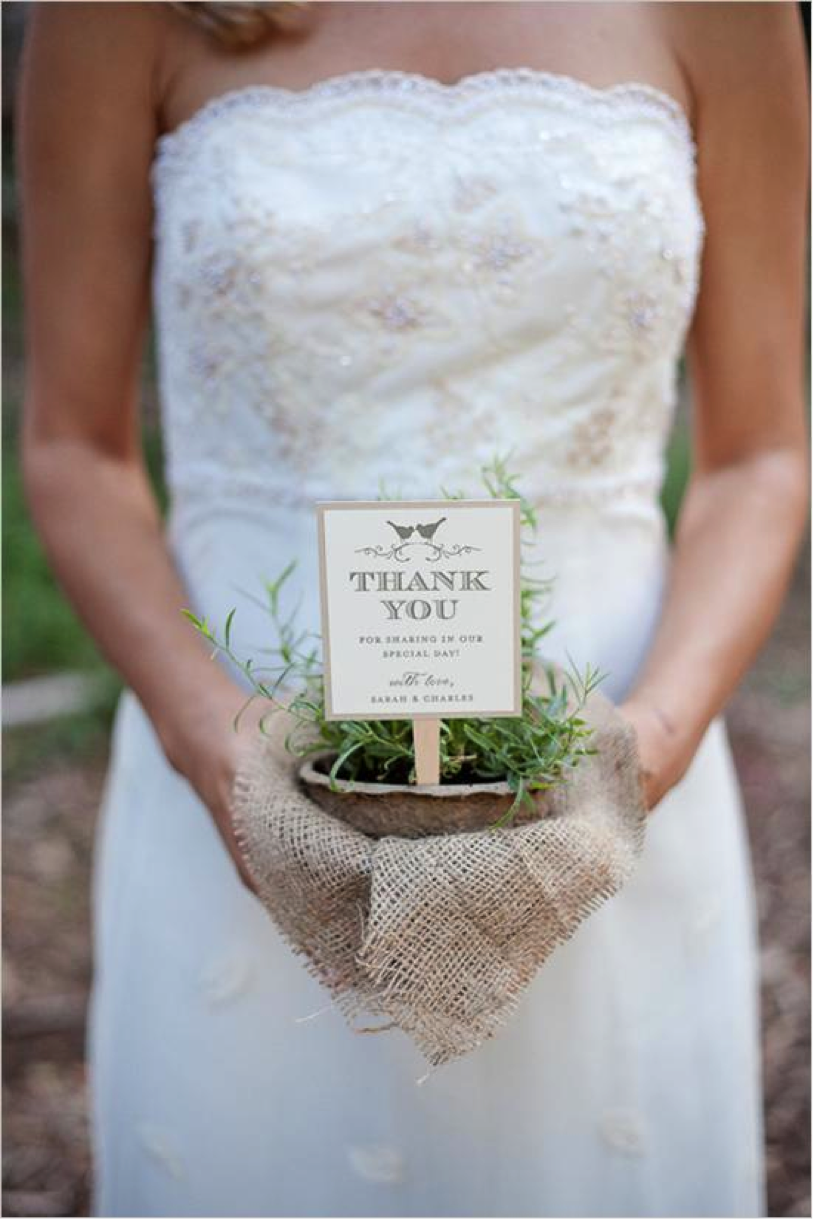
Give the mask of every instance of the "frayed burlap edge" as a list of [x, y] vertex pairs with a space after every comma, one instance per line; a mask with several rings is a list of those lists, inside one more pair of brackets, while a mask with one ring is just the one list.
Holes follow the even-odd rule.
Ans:
[[295, 722], [285, 710], [275, 712], [240, 766], [233, 788], [234, 828], [259, 898], [288, 944], [329, 992], [351, 1026], [361, 1015], [380, 1018], [410, 1034], [432, 1067], [448, 1062], [493, 1037], [510, 1018], [529, 983], [553, 950], [571, 937], [586, 918], [617, 892], [631, 875], [643, 847], [646, 819], [634, 731], [606, 698], [594, 692], [585, 709], [597, 754], [582, 760], [555, 794], [551, 815], [529, 825], [413, 839], [369, 837], [324, 812], [309, 797], [298, 776], [300, 761], [285, 750], [285, 739]]

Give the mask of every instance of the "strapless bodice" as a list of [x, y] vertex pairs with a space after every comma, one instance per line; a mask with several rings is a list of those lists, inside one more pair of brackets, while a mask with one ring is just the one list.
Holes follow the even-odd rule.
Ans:
[[[657, 613], [666, 557], [658, 497], [680, 353], [696, 296], [704, 223], [695, 184], [696, 150], [686, 115], [674, 99], [643, 83], [601, 88], [530, 68], [477, 73], [451, 86], [408, 72], [369, 70], [332, 78], [301, 92], [259, 85], [217, 97], [158, 143], [153, 169], [156, 249], [154, 292], [173, 551], [199, 608], [221, 623], [238, 590], [254, 589], [295, 557], [300, 563], [306, 620], [318, 629], [314, 500], [329, 498], [433, 498], [446, 491], [483, 496], [479, 466], [504, 456], [525, 494], [540, 505], [545, 560], [558, 579], [557, 608], [567, 629], [560, 643], [597, 664], [630, 642], [632, 671]], [[253, 638], [268, 630], [257, 618]]]
[[631, 84], [602, 89], [530, 68], [482, 72], [450, 86], [415, 74], [374, 70], [333, 77], [302, 92], [257, 85], [217, 97], [159, 142], [153, 169], [156, 203], [155, 295], [170, 488], [187, 503], [227, 496], [269, 498], [274, 504], [377, 495], [382, 484], [395, 495], [434, 494], [440, 482], [475, 490], [479, 461], [509, 451], [530, 495], [571, 499], [640, 495], [651, 502], [661, 474], [661, 454], [672, 406], [676, 364], [695, 297], [703, 222], [695, 188], [695, 149], [686, 117], [677, 102], [650, 86]]

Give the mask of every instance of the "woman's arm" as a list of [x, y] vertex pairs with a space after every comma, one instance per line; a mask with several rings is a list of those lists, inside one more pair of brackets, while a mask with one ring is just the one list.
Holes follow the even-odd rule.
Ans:
[[808, 161], [807, 90], [803, 36], [795, 4], [722, 4], [665, 6], [681, 12], [679, 38], [696, 103], [699, 189], [707, 226], [700, 292], [687, 349], [693, 401], [693, 471], [677, 526], [670, 587], [652, 649], [623, 710], [637, 727], [649, 805], [654, 805], [685, 771], [711, 719], [720, 711], [769, 632], [784, 596], [806, 520], [808, 465], [803, 382]]
[[152, 209], [148, 174], [154, 142], [163, 16], [153, 14], [165, 6], [91, 4], [37, 5], [26, 46], [20, 101], [19, 158], [23, 208], [23, 252], [27, 353], [22, 455], [26, 491], [33, 516], [59, 581], [105, 655], [134, 690], [152, 721], [171, 763], [188, 777], [210, 808], [239, 869], [243, 869], [232, 837], [228, 801], [235, 743], [224, 728], [246, 697], [210, 654], [179, 611], [189, 602], [165, 545], [162, 524], [143, 464], [138, 425], [139, 370], [149, 303]]

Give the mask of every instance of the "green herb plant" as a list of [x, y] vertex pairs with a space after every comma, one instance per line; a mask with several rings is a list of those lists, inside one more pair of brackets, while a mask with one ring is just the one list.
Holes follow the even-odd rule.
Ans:
[[[520, 592], [522, 716], [490, 718], [454, 718], [442, 720], [439, 745], [441, 782], [462, 783], [506, 781], [516, 798], [497, 826], [511, 819], [522, 802], [533, 804], [533, 793], [561, 784], [582, 758], [596, 751], [590, 746], [591, 729], [582, 716], [585, 700], [604, 677], [590, 665], [580, 674], [572, 663], [559, 674], [539, 657], [539, 643], [554, 625], [552, 621], [539, 623], [539, 608], [551, 591], [552, 580], [531, 576], [524, 558], [521, 564]], [[284, 706], [296, 722], [284, 741], [288, 751], [298, 758], [325, 751], [334, 755], [329, 774], [334, 789], [338, 780], [410, 784], [416, 781], [411, 720], [326, 720], [320, 635], [296, 629], [296, 609], [286, 617], [281, 610], [281, 594], [296, 565], [295, 559], [272, 581], [263, 581], [267, 599], [261, 603], [273, 622], [278, 644], [265, 650], [278, 658], [274, 665], [261, 667], [234, 654], [231, 643], [234, 608], [227, 615], [221, 638], [209, 622], [186, 608], [182, 611], [212, 647], [212, 656], [224, 654], [241, 670], [252, 691], [233, 722], [236, 730], [247, 707], [257, 698], [267, 701], [270, 709], [259, 721], [263, 732], [268, 715]], [[538, 523], [535, 507], [520, 494], [503, 458], [495, 458], [480, 470], [483, 485], [492, 498], [514, 498], [520, 501], [521, 541], [526, 548], [534, 544]], [[532, 692], [533, 671], [541, 668], [548, 688], [542, 693]], [[444, 499], [462, 498], [460, 494], [442, 490]]]

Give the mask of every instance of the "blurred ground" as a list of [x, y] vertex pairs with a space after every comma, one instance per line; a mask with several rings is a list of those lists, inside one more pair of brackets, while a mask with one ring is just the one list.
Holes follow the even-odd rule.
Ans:
[[763, 1042], [770, 1216], [811, 1216], [810, 1177], [810, 852], [809, 563], [805, 560], [799, 570], [776, 632], [734, 700], [727, 719], [745, 799], [760, 911], [763, 1014]]
[[[104, 733], [91, 722], [79, 727], [81, 750], [60, 735], [45, 743], [16, 730], [7, 742], [4, 873], [5, 936], [5, 1094], [4, 1215], [87, 1215], [89, 1170], [83, 1060], [83, 1014], [90, 969], [88, 934], [88, 875], [93, 828], [105, 764]], [[762, 930], [764, 1041], [770, 1216], [810, 1216], [809, 1041], [809, 867], [808, 564], [802, 562], [777, 631], [730, 708], [729, 726], [745, 797], [757, 879]]]
[[[7, 732], [4, 743], [4, 1100], [3, 1215], [86, 1216], [89, 1203], [89, 1167], [83, 1051], [85, 1006], [90, 970], [88, 882], [95, 817], [104, 776], [110, 712], [119, 686], [55, 586], [25, 510], [16, 453], [22, 381], [20, 286], [16, 262], [17, 204], [10, 122], [14, 73], [26, 4], [2, 5], [4, 64], [2, 99], [4, 140], [1, 204], [4, 254], [3, 299], [3, 680], [77, 669], [108, 678], [108, 696], [93, 711], [32, 729]], [[766, 1109], [770, 1216], [810, 1216], [809, 905], [809, 566], [805, 557], [774, 636], [732, 704], [728, 721], [746, 804], [761, 918]], [[146, 454], [160, 502], [164, 502], [152, 359], [147, 359], [143, 391]], [[670, 520], [674, 519], [688, 470], [688, 435], [679, 425], [673, 438], [663, 502]]]

